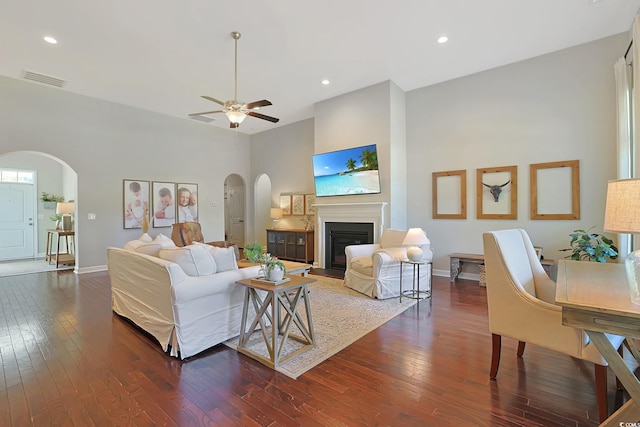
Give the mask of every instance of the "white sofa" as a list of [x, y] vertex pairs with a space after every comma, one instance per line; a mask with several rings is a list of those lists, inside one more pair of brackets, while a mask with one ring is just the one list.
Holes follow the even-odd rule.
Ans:
[[[405, 230], [385, 229], [378, 244], [349, 245], [345, 248], [346, 262], [346, 269], [344, 282], [346, 286], [371, 297], [381, 299], [396, 297], [400, 295], [400, 260], [407, 258], [406, 251], [409, 246], [401, 245], [408, 231]], [[413, 267], [405, 266], [403, 274], [403, 289], [411, 289], [413, 277]], [[421, 291], [428, 282], [431, 266], [421, 266], [419, 279]], [[429, 244], [420, 246], [423, 251], [425, 260], [432, 260], [433, 254]]]
[[234, 284], [239, 280], [258, 276], [259, 266], [238, 269], [234, 250], [230, 248], [218, 248], [202, 244], [179, 248], [163, 239], [152, 242], [129, 242], [124, 249], [108, 247], [108, 267], [112, 291], [112, 308], [114, 312], [129, 319], [157, 339], [163, 350], [173, 356], [185, 359], [224, 341], [239, 335], [244, 292], [244, 287]]

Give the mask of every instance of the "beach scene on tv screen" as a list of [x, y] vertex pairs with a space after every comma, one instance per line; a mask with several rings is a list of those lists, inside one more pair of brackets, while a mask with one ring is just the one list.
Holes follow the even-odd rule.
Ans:
[[358, 147], [332, 152], [313, 155], [314, 178], [317, 197], [325, 196], [346, 195], [380, 193], [380, 186], [376, 145], [371, 145]]

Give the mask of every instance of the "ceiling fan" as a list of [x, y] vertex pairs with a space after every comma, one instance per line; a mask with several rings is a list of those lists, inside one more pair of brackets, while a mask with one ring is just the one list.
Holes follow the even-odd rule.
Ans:
[[235, 41], [235, 64], [234, 99], [223, 102], [215, 98], [208, 96], [201, 96], [203, 98], [223, 106], [225, 109], [189, 114], [189, 116], [200, 116], [218, 113], [225, 113], [230, 122], [230, 128], [238, 128], [240, 124], [247, 116], [250, 116], [276, 123], [280, 120], [277, 118], [258, 113], [255, 110], [261, 107], [272, 105], [270, 101], [266, 100], [262, 100], [248, 103], [244, 103], [237, 100], [237, 44], [238, 40], [242, 35], [238, 32], [233, 31], [231, 35]]

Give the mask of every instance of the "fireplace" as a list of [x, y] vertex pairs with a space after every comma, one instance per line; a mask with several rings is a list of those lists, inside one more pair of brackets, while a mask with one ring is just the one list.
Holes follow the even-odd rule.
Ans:
[[362, 203], [316, 203], [316, 229], [315, 234], [317, 243], [314, 268], [329, 268], [325, 263], [327, 258], [326, 254], [329, 249], [328, 242], [326, 238], [326, 224], [331, 223], [370, 223], [373, 227], [373, 238], [372, 243], [377, 243], [386, 225], [386, 216], [385, 212], [388, 206], [387, 202], [366, 202]]
[[373, 223], [334, 222], [327, 222], [325, 225], [325, 240], [326, 244], [325, 259], [325, 268], [346, 271], [346, 262], [345, 247], [349, 245], [366, 244], [373, 243], [374, 229]]

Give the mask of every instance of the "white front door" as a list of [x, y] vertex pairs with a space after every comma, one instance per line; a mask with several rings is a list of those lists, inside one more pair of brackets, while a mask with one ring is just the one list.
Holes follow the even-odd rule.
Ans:
[[27, 258], [31, 258], [35, 257], [34, 248], [34, 187], [32, 184], [0, 183], [0, 260], [6, 260]]

